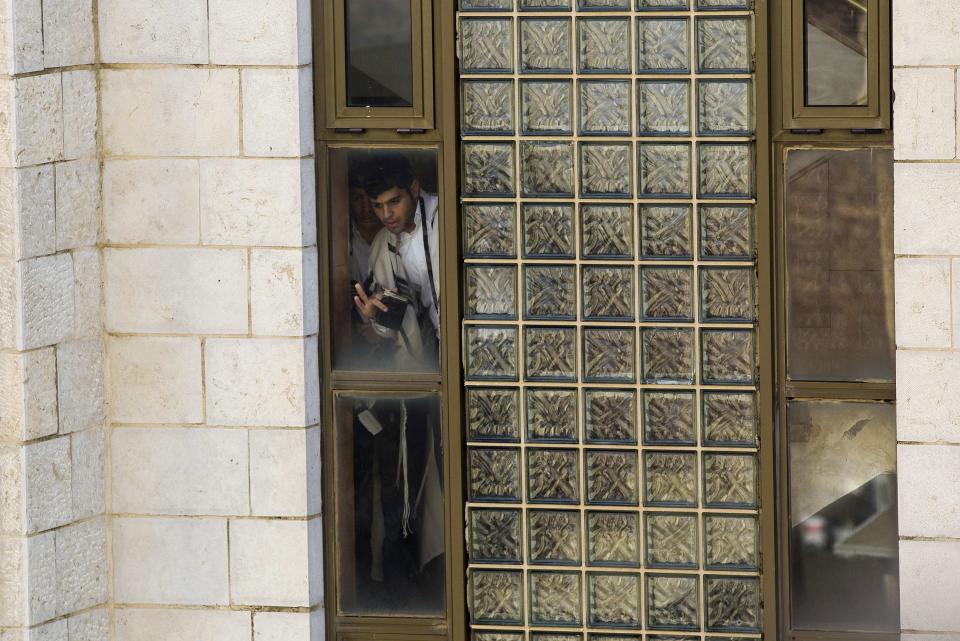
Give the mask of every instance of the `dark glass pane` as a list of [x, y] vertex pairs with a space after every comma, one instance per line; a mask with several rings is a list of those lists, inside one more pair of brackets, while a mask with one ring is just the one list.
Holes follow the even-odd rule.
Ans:
[[899, 609], [895, 407], [889, 404], [825, 401], [797, 401], [788, 404], [788, 426], [790, 477], [791, 596], [794, 628], [809, 630], [899, 632]]
[[[336, 149], [330, 153], [330, 299], [334, 369], [371, 371], [437, 371], [439, 346], [439, 299], [440, 215], [437, 188], [436, 153], [431, 150], [399, 149]], [[491, 285], [503, 280], [504, 273], [487, 271], [477, 273], [476, 296], [487, 297], [473, 303], [478, 310], [506, 310], [509, 304], [501, 291]]]
[[338, 394], [335, 398], [336, 425], [336, 491], [337, 580], [340, 587], [338, 609], [341, 614], [393, 616], [442, 616], [445, 610], [444, 506], [442, 480], [442, 436], [439, 394]]
[[347, 105], [353, 107], [410, 107], [413, 103], [412, 14], [412, 0], [345, 0], [346, 28], [345, 32], [347, 57], [346, 64]]
[[893, 160], [890, 149], [823, 150], [797, 149], [788, 150], [785, 175], [785, 229], [787, 272], [787, 375], [794, 380], [843, 381], [893, 381], [894, 372], [893, 293]]
[[804, 0], [804, 13], [806, 105], [815, 106], [849, 106], [866, 105], [868, 98], [867, 59], [867, 8], [865, 0]]

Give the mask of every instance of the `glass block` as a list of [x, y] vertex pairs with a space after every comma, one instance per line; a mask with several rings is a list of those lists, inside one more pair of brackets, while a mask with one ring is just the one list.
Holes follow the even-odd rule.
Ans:
[[620, 566], [638, 567], [640, 563], [639, 543], [640, 539], [639, 524], [639, 515], [634, 512], [605, 512], [587, 512], [588, 560], [591, 565]]
[[580, 495], [579, 488], [579, 472], [578, 451], [571, 449], [538, 449], [527, 449], [527, 479], [528, 501], [532, 503], [578, 503]]
[[485, 11], [489, 12], [496, 11], [511, 11], [513, 0], [460, 0], [459, 6], [461, 11]]
[[609, 451], [587, 450], [585, 454], [587, 503], [595, 505], [637, 505], [639, 501], [638, 496], [638, 452], [625, 450]]
[[599, 627], [616, 627], [637, 628], [641, 627], [640, 575], [622, 573], [610, 574], [589, 573], [588, 578], [588, 599], [589, 625]]
[[645, 505], [695, 507], [697, 503], [697, 455], [692, 452], [671, 452], [649, 451], [644, 453], [644, 461]]
[[513, 73], [513, 27], [511, 18], [462, 18], [460, 22], [459, 40], [460, 44], [460, 68], [462, 73], [492, 72], [497, 73]]
[[469, 476], [470, 500], [477, 501], [515, 502], [520, 500], [520, 449], [510, 448], [469, 448]]
[[584, 391], [584, 417], [586, 441], [592, 443], [614, 443], [631, 444], [637, 442], [637, 405], [636, 392], [632, 390], [588, 389]]
[[524, 336], [525, 344], [525, 380], [576, 380], [576, 329], [572, 327], [526, 327]]
[[757, 519], [751, 516], [705, 515], [704, 520], [705, 546], [705, 566], [710, 569], [729, 569], [750, 570], [759, 569]]
[[520, 11], [529, 10], [535, 11], [558, 10], [567, 10], [571, 9], [571, 0], [518, 0], [518, 7]]
[[583, 329], [584, 335], [584, 374], [586, 382], [633, 382], [635, 378], [635, 331], [631, 328], [601, 328], [587, 327]]
[[739, 144], [703, 143], [698, 145], [699, 163], [699, 192], [702, 198], [748, 198], [752, 196], [753, 188], [752, 165], [752, 148], [749, 143]]
[[563, 265], [535, 266], [529, 265], [524, 267], [525, 285], [525, 319], [572, 320], [576, 318], [576, 268], [572, 265]]
[[516, 268], [512, 266], [465, 265], [465, 290], [464, 313], [466, 318], [494, 318], [513, 319], [517, 317]]
[[575, 258], [575, 236], [574, 210], [572, 205], [524, 204], [522, 209], [523, 223], [524, 256], [528, 258]]
[[564, 80], [522, 80], [520, 84], [521, 98], [521, 114], [522, 132], [527, 135], [560, 135], [572, 133], [572, 82]]
[[751, 58], [752, 44], [749, 18], [729, 17], [731, 18], [700, 18], [697, 22], [697, 47], [698, 69], [702, 73], [729, 73], [733, 72], [746, 73], [751, 70]]
[[580, 99], [579, 104], [579, 127], [581, 135], [631, 135], [631, 125], [630, 80], [585, 80], [579, 82]]
[[751, 260], [754, 254], [753, 243], [753, 223], [752, 208], [748, 206], [705, 206], [700, 206], [700, 253], [703, 260]]
[[494, 143], [464, 142], [462, 146], [464, 196], [512, 196], [515, 191], [514, 162], [514, 145], [510, 143]]
[[744, 577], [708, 576], [705, 579], [706, 629], [710, 631], [730, 631], [759, 632], [761, 611], [760, 604], [760, 587], [758, 578]]
[[589, 259], [632, 259], [634, 254], [633, 245], [633, 213], [631, 205], [586, 205], [581, 205], [580, 216], [582, 257]]
[[580, 511], [530, 510], [528, 516], [529, 562], [533, 564], [554, 564], [579, 565], [581, 561]]
[[688, 135], [690, 131], [690, 86], [688, 80], [639, 80], [637, 86], [638, 135]]
[[554, 73], [572, 73], [572, 63], [571, 25], [569, 18], [520, 18], [520, 68], [521, 72]]
[[466, 342], [466, 378], [475, 380], [486, 379], [517, 379], [517, 329], [513, 327], [469, 325], [465, 328]]
[[726, 392], [706, 392], [702, 393], [702, 420], [704, 445], [713, 446], [740, 446], [751, 447], [757, 445], [757, 419], [756, 396], [752, 393]]
[[700, 273], [701, 297], [701, 321], [706, 322], [751, 322], [756, 318], [755, 281], [753, 268], [701, 268]]
[[531, 632], [530, 641], [582, 641], [582, 635], [578, 633], [565, 633], [543, 632]]
[[529, 578], [529, 615], [531, 625], [578, 625], [582, 624], [581, 576], [580, 572], [537, 571], [529, 571]]
[[690, 145], [685, 143], [674, 144], [639, 143], [638, 151], [639, 197], [690, 197], [690, 186], [691, 166]]
[[642, 641], [642, 636], [638, 634], [635, 635], [631, 634], [611, 634], [591, 633], [588, 637], [589, 641]]
[[584, 73], [630, 73], [630, 47], [629, 18], [584, 18], [577, 21], [579, 46], [579, 72]]
[[464, 241], [463, 248], [465, 257], [511, 258], [516, 256], [516, 205], [503, 203], [493, 203], [491, 204], [464, 204], [462, 208]]
[[578, 9], [588, 11], [620, 11], [629, 10], [630, 6], [630, 0], [578, 0]]
[[518, 389], [467, 387], [466, 392], [467, 420], [469, 439], [487, 441], [519, 441], [519, 393]]
[[698, 567], [698, 533], [697, 516], [692, 514], [650, 513], [645, 515], [646, 559], [647, 567]]
[[523, 632], [511, 632], [485, 631], [473, 630], [471, 638], [472, 641], [526, 641]]
[[637, 11], [650, 10], [687, 10], [689, 7], [689, 0], [637, 0]]
[[754, 336], [752, 330], [703, 330], [701, 335], [702, 367], [701, 379], [704, 384], [752, 384], [755, 379], [756, 360], [754, 345]]
[[469, 554], [471, 563], [518, 563], [522, 562], [521, 549], [521, 522], [522, 512], [517, 510], [483, 509], [475, 508], [470, 511]]
[[688, 205], [640, 205], [641, 242], [641, 257], [647, 259], [688, 259], [692, 257], [692, 208]]
[[692, 269], [683, 267], [640, 267], [642, 307], [642, 318], [646, 321], [693, 321], [693, 304]]
[[684, 18], [669, 18], [657, 19], [639, 18], [637, 22], [637, 35], [638, 73], [687, 73], [690, 68], [690, 33], [688, 20]]
[[462, 92], [461, 118], [463, 134], [512, 134], [514, 130], [514, 120], [513, 115], [514, 95], [513, 82], [509, 80], [463, 80], [461, 84]]
[[580, 184], [581, 196], [598, 198], [611, 197], [632, 198], [633, 190], [632, 147], [629, 143], [581, 143], [579, 147], [580, 153]]
[[713, 10], [736, 9], [750, 9], [752, 6], [752, 0], [697, 0], [696, 4], [697, 10]]
[[757, 507], [757, 472], [756, 457], [751, 454], [703, 454], [704, 504], [708, 507]]
[[585, 320], [614, 320], [627, 321], [634, 319], [634, 272], [632, 267], [607, 267], [586, 266], [582, 267], [582, 289], [583, 315]]
[[527, 438], [532, 441], [561, 442], [578, 442], [577, 416], [578, 406], [576, 389], [527, 388], [525, 392], [526, 400], [526, 422]]
[[523, 621], [523, 580], [521, 571], [485, 570], [472, 569], [470, 573], [470, 606], [471, 622], [478, 624], [492, 624], [521, 625]]
[[750, 135], [753, 131], [752, 84], [751, 80], [725, 80], [699, 80], [697, 84], [698, 94], [698, 132], [702, 135]]
[[646, 577], [647, 613], [648, 628], [659, 629], [699, 630], [699, 597], [698, 578], [694, 576], [674, 575], [669, 576], [648, 574]]
[[564, 142], [523, 142], [521, 146], [521, 161], [522, 193], [527, 196], [572, 196], [574, 187], [574, 169], [573, 144]]
[[644, 413], [644, 442], [650, 444], [694, 444], [696, 440], [696, 398], [694, 392], [680, 391], [657, 391], [645, 390], [643, 395]]
[[670, 328], [643, 328], [642, 335], [643, 380], [648, 383], [668, 383], [689, 384], [694, 382], [694, 337], [692, 329]]

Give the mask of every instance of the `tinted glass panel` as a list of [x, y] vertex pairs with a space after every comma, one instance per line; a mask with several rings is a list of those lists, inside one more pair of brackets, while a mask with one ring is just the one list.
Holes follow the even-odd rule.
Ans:
[[829, 150], [795, 149], [787, 151], [785, 179], [785, 226], [787, 273], [787, 346], [788, 376], [795, 380], [845, 381], [894, 380], [893, 292], [893, 161], [890, 149]]
[[444, 522], [440, 401], [437, 394], [379, 395], [336, 395], [336, 467], [338, 578], [340, 585], [339, 611], [344, 614], [401, 615], [442, 615], [444, 611]]
[[347, 68], [347, 105], [354, 107], [408, 107], [413, 105], [412, 16], [412, 0], [345, 0]]
[[868, 98], [867, 59], [867, 0], [804, 0], [804, 12], [806, 104], [813, 106], [849, 106], [866, 105]]
[[334, 350], [334, 368], [370, 371], [437, 371], [439, 344], [439, 294], [440, 220], [435, 151], [408, 149], [334, 149], [330, 156], [330, 251], [331, 255], [330, 296]]
[[791, 596], [795, 629], [879, 631], [899, 631], [897, 506], [896, 502], [896, 430], [893, 404], [817, 401], [796, 401], [788, 405], [788, 425], [790, 476]]

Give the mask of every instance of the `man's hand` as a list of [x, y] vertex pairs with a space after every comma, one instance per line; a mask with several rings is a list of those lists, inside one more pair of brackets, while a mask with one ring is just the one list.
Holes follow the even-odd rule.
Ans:
[[388, 311], [388, 307], [381, 302], [382, 293], [378, 293], [371, 296], [367, 295], [360, 283], [356, 283], [355, 287], [357, 294], [354, 298], [355, 305], [360, 314], [369, 319], [374, 319], [377, 315], [378, 311]]

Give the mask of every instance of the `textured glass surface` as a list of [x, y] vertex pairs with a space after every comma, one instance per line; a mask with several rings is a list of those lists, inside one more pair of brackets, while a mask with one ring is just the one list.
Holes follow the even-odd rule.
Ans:
[[573, 145], [565, 142], [523, 142], [521, 146], [521, 163], [522, 191], [525, 196], [572, 196], [574, 189]]
[[749, 9], [752, 5], [752, 0], [696, 0], [696, 8], [702, 10], [744, 9]]
[[559, 73], [570, 72], [572, 68], [571, 24], [569, 18], [520, 18], [520, 72], [555, 72]]
[[567, 564], [580, 565], [581, 556], [580, 511], [538, 510], [529, 510], [528, 516], [529, 562], [533, 564]]
[[633, 382], [635, 378], [635, 330], [631, 328], [607, 328], [585, 327], [583, 331], [583, 341], [584, 379], [589, 382]]
[[752, 268], [702, 268], [700, 272], [701, 300], [701, 320], [705, 322], [751, 322], [756, 318], [755, 287], [755, 276]]
[[642, 80], [637, 83], [637, 101], [638, 135], [688, 135], [690, 131], [690, 86], [687, 80]]
[[895, 373], [893, 290], [893, 155], [891, 149], [823, 150], [794, 149], [787, 151], [784, 199], [787, 289], [787, 374], [793, 380], [892, 381]]
[[469, 550], [471, 563], [520, 563], [522, 559], [521, 552], [521, 522], [522, 514], [521, 510], [499, 509], [484, 509], [476, 508], [470, 511], [470, 528], [471, 536]]
[[752, 207], [747, 206], [704, 206], [699, 207], [700, 221], [700, 255], [705, 260], [750, 260], [754, 255]]
[[755, 507], [757, 503], [757, 468], [755, 455], [750, 454], [703, 454], [704, 504], [708, 507]]
[[470, 265], [465, 268], [464, 282], [465, 292], [465, 316], [469, 318], [516, 318], [517, 299], [516, 292], [516, 268], [512, 266], [492, 266]]
[[404, 0], [352, 0], [344, 4], [345, 12], [346, 85], [347, 105], [353, 107], [409, 107], [413, 105], [414, 82], [413, 77], [413, 53], [412, 4]]
[[513, 5], [513, 0], [460, 0], [459, 6], [461, 11], [485, 11], [489, 12], [496, 11], [508, 11], [512, 9]]
[[517, 329], [512, 327], [488, 326], [469, 326], [466, 331], [466, 375], [468, 379], [515, 379], [517, 375]]
[[470, 440], [493, 441], [519, 441], [519, 393], [518, 389], [502, 388], [487, 388], [474, 387], [466, 389], [467, 423]]
[[529, 258], [574, 258], [576, 253], [574, 211], [573, 205], [526, 204], [522, 208], [523, 219], [524, 255]]
[[515, 191], [514, 167], [513, 163], [514, 147], [513, 143], [465, 143], [462, 147], [463, 169], [463, 189], [466, 194], [477, 195], [512, 196]]
[[462, 126], [465, 133], [476, 134], [511, 134], [514, 130], [513, 108], [514, 104], [513, 82], [496, 80], [484, 81], [475, 80], [462, 82]]
[[576, 329], [571, 327], [526, 327], [524, 332], [525, 350], [525, 379], [530, 380], [576, 380]]
[[588, 560], [591, 565], [604, 566], [626, 566], [635, 567], [640, 565], [640, 539], [639, 516], [636, 512], [596, 512], [588, 511], [587, 519], [589, 555]]
[[582, 288], [583, 314], [584, 320], [632, 320], [634, 315], [633, 293], [634, 289], [634, 273], [631, 267], [609, 267], [583, 266], [582, 271]]
[[601, 205], [591, 204], [581, 206], [580, 213], [582, 257], [589, 259], [632, 259], [634, 254], [633, 234], [634, 228], [632, 205]]
[[572, 130], [572, 82], [564, 80], [522, 80], [520, 84], [521, 98], [521, 120], [523, 133], [528, 135], [551, 134], [555, 135], [570, 134]]
[[640, 143], [638, 150], [639, 196], [678, 197], [690, 196], [690, 177], [691, 167], [690, 146], [686, 144], [668, 144]]
[[613, 574], [588, 573], [588, 602], [589, 624], [599, 627], [616, 627], [637, 628], [641, 627], [640, 576], [636, 574], [617, 573]]
[[642, 310], [642, 319], [648, 321], [693, 321], [693, 304], [692, 269], [684, 267], [640, 267]]
[[864, 3], [838, 3], [825, 0], [804, 0], [804, 54], [805, 104], [813, 106], [855, 106], [868, 104], [868, 5]]
[[485, 72], [508, 73], [513, 72], [513, 27], [511, 18], [463, 18], [460, 22], [460, 63], [462, 72]]
[[582, 18], [577, 21], [579, 46], [579, 72], [584, 73], [630, 73], [630, 47], [629, 18]]
[[539, 571], [529, 571], [529, 617], [531, 625], [578, 625], [582, 622], [581, 589], [581, 574], [577, 572]]
[[525, 391], [526, 401], [526, 420], [527, 438], [532, 441], [561, 442], [578, 442], [577, 415], [577, 391], [572, 389], [529, 388]]
[[589, 389], [584, 391], [585, 427], [586, 441], [594, 443], [619, 443], [628, 444], [637, 442], [637, 405], [636, 392], [632, 390]]
[[680, 391], [661, 391], [645, 390], [643, 394], [644, 420], [644, 442], [651, 444], [692, 444], [696, 442], [696, 398], [694, 392]]
[[699, 163], [699, 193], [705, 198], [748, 198], [752, 195], [753, 187], [752, 168], [753, 166], [751, 144], [726, 144], [704, 143], [698, 145]]
[[638, 11], [649, 10], [685, 10], [689, 8], [689, 0], [636, 0], [636, 7]]
[[471, 621], [475, 623], [508, 624], [521, 624], [523, 620], [523, 577], [520, 571], [476, 570], [470, 572], [470, 584], [469, 588]]
[[609, 451], [587, 450], [585, 454], [586, 460], [586, 475], [587, 503], [595, 505], [637, 505], [639, 501], [638, 494], [638, 457], [636, 452], [623, 450]]
[[470, 473], [469, 486], [470, 499], [476, 501], [496, 501], [515, 502], [520, 500], [520, 450], [513, 448], [477, 448], [469, 448], [468, 459]]
[[757, 441], [757, 428], [756, 395], [751, 392], [704, 392], [702, 396], [702, 415], [704, 445], [733, 446], [755, 446]]
[[631, 135], [631, 104], [630, 100], [631, 86], [629, 81], [615, 80], [583, 80], [579, 83], [579, 130], [582, 135]]
[[645, 529], [647, 557], [646, 562], [648, 567], [697, 567], [699, 557], [697, 516], [692, 514], [652, 513], [645, 516]]
[[488, 631], [474, 631], [471, 637], [471, 641], [524, 641], [525, 638], [523, 632], [510, 632]]
[[699, 629], [699, 594], [698, 580], [696, 576], [673, 575], [669, 576], [648, 574], [646, 590], [647, 600], [647, 628], [662, 629], [694, 630]]
[[576, 318], [576, 268], [572, 265], [551, 265], [547, 266], [528, 266], [524, 267], [525, 283], [525, 319], [572, 320]]
[[579, 481], [579, 455], [577, 450], [567, 449], [536, 449], [527, 449], [527, 489], [529, 503], [578, 503], [580, 498]]
[[642, 334], [643, 381], [650, 383], [694, 383], [694, 339], [693, 330], [682, 328], [661, 329], [657, 328], [643, 328]]
[[516, 210], [513, 204], [492, 203], [480, 205], [476, 204], [464, 205], [462, 211], [462, 221], [464, 240], [464, 254], [469, 257], [484, 257], [493, 258], [516, 256]]
[[644, 471], [645, 505], [693, 507], [697, 506], [697, 472], [696, 468], [697, 456], [694, 452], [685, 452], [647, 451], [644, 455]]
[[754, 343], [754, 335], [752, 330], [705, 330], [701, 333], [702, 383], [707, 384], [752, 384], [755, 378], [756, 358]]
[[790, 507], [791, 600], [794, 626], [800, 629], [857, 630], [897, 633], [900, 623], [899, 613], [896, 416], [894, 404], [827, 401], [795, 401], [788, 404], [787, 419]]
[[633, 193], [633, 171], [631, 163], [633, 153], [631, 144], [582, 143], [580, 147], [581, 197], [631, 197]]
[[754, 632], [759, 631], [760, 621], [760, 586], [757, 578], [705, 576], [706, 629], [710, 631], [735, 631]]
[[697, 20], [697, 50], [698, 70], [703, 73], [722, 72], [720, 73], [747, 72], [751, 70], [750, 18], [702, 18]]
[[630, 0], [578, 0], [578, 9], [590, 11], [610, 11], [627, 10], [630, 6]]
[[642, 18], [637, 20], [637, 37], [638, 73], [660, 72], [683, 73], [690, 69], [690, 31], [688, 19], [676, 18], [653, 19]]
[[705, 515], [704, 520], [705, 550], [705, 566], [710, 569], [741, 569], [750, 570], [759, 568], [757, 518], [752, 516]]
[[703, 135], [749, 135], [753, 131], [752, 92], [752, 82], [748, 80], [701, 80], [697, 81], [698, 100], [698, 134]]
[[641, 238], [641, 257], [651, 259], [686, 259], [692, 257], [692, 210], [690, 205], [641, 205], [640, 210]]
[[518, 0], [518, 7], [521, 11], [528, 10], [542, 11], [547, 10], [569, 10], [571, 7], [571, 0]]

